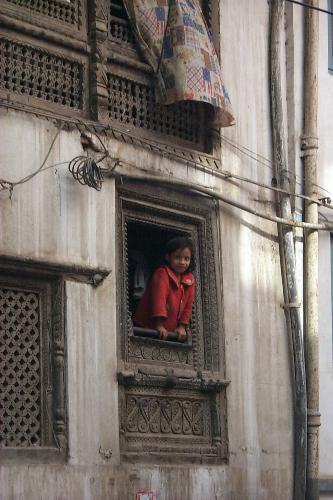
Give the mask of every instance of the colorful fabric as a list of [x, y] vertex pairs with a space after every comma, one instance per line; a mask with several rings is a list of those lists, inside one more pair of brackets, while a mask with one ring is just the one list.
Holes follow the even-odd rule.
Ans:
[[156, 77], [156, 97], [158, 102], [166, 105], [185, 100], [190, 100], [208, 103], [214, 107], [216, 112], [215, 124], [221, 126], [229, 126], [235, 123], [228, 94], [223, 84], [219, 63], [212, 39], [204, 19], [198, 0], [124, 0], [125, 5], [137, 39], [144, 56], [153, 69]]
[[143, 296], [134, 315], [134, 323], [145, 328], [155, 329], [155, 318], [164, 318], [163, 326], [169, 331], [173, 331], [181, 324], [188, 324], [192, 313], [195, 291], [195, 280], [193, 274], [188, 272], [183, 275], [180, 283], [171, 269], [167, 266], [161, 266], [155, 270], [146, 288]]

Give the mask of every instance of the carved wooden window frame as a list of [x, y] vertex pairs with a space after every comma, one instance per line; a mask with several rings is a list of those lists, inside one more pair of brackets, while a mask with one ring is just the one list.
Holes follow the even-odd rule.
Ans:
[[[119, 246], [118, 277], [119, 303], [118, 341], [119, 365], [118, 379], [120, 386], [120, 433], [122, 458], [126, 460], [170, 462], [168, 461], [219, 463], [227, 458], [226, 417], [226, 387], [228, 383], [224, 378], [224, 352], [221, 277], [219, 269], [217, 245], [217, 217], [213, 202], [207, 198], [179, 193], [170, 189], [154, 188], [154, 195], [150, 187], [138, 182], [126, 182], [118, 186], [118, 238]], [[170, 229], [189, 231], [198, 250], [197, 263], [200, 269], [196, 276], [197, 283], [196, 294], [196, 333], [192, 332], [192, 345], [133, 336], [128, 306], [127, 247], [126, 226], [130, 220], [151, 225], [166, 226]], [[172, 416], [165, 421], [164, 416], [179, 411], [183, 423], [175, 423]], [[134, 419], [140, 419], [140, 413], [145, 414], [150, 424], [136, 424]], [[199, 427], [194, 426], [194, 409], [198, 411]], [[173, 426], [174, 431], [165, 431]], [[145, 431], [145, 425], [151, 430]], [[183, 430], [176, 429], [181, 425]]]
[[40, 442], [38, 446], [0, 446], [0, 458], [3, 463], [17, 461], [32, 463], [49, 462], [62, 462], [66, 460], [67, 452], [67, 410], [66, 375], [65, 328], [64, 324], [65, 316], [65, 288], [63, 278], [59, 276], [35, 273], [32, 269], [28, 269], [14, 264], [9, 261], [9, 265], [1, 266], [2, 273], [0, 281], [0, 287], [15, 290], [18, 294], [21, 289], [25, 293], [30, 292], [39, 296], [39, 324], [40, 352], [39, 356], [40, 368]]

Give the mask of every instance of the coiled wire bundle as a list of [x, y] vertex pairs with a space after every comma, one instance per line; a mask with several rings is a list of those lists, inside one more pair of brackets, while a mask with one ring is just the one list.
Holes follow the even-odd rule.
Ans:
[[68, 167], [74, 179], [78, 181], [80, 184], [89, 186], [99, 191], [101, 190], [104, 179], [103, 173], [101, 168], [97, 164], [105, 158], [105, 155], [100, 159], [96, 162], [93, 158], [81, 155], [72, 159], [69, 164]]

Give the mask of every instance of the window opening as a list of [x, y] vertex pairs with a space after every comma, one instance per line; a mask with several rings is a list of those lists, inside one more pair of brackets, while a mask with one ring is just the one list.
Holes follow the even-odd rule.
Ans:
[[[152, 274], [156, 268], [164, 263], [164, 254], [167, 242], [174, 237], [191, 237], [191, 233], [171, 228], [134, 221], [128, 221], [127, 225], [128, 259], [128, 306], [131, 318], [133, 322], [133, 316], [142, 297], [145, 289]], [[139, 327], [138, 325], [133, 324], [133, 332], [134, 336], [150, 337], [159, 340], [159, 335], [156, 330]], [[167, 341], [178, 341], [178, 335], [174, 332], [168, 332], [168, 336]], [[190, 321], [187, 338], [187, 343], [189, 343], [191, 326]]]

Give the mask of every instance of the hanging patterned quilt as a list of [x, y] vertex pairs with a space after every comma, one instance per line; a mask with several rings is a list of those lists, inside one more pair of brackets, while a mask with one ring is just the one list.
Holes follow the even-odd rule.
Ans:
[[224, 127], [235, 124], [228, 94], [223, 84], [219, 63], [212, 39], [203, 16], [198, 0], [124, 0], [125, 5], [136, 37], [144, 57], [154, 70], [156, 81], [156, 97], [158, 102], [166, 105], [171, 104], [184, 100], [190, 100], [208, 103], [215, 108], [215, 125]]

